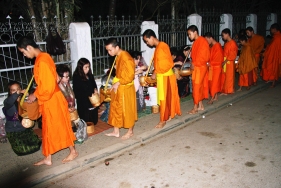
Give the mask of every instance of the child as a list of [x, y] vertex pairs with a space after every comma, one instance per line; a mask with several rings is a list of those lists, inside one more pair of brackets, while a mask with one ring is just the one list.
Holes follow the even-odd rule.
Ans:
[[23, 127], [20, 120], [20, 116], [18, 114], [18, 106], [20, 95], [20, 94], [24, 94], [25, 90], [21, 90], [20, 83], [16, 81], [12, 81], [8, 83], [8, 98], [4, 100], [4, 106], [2, 110], [6, 118], [5, 130], [7, 135], [7, 137], [11, 145], [14, 152], [19, 156], [30, 154], [35, 152], [39, 150], [41, 145], [41, 141], [38, 137], [33, 131], [32, 129], [27, 129]]
[[80, 118], [84, 120], [86, 122], [93, 122], [95, 126], [96, 125], [98, 121], [98, 108], [93, 108], [93, 106], [90, 101], [89, 98], [93, 93], [97, 92], [97, 86], [93, 75], [90, 66], [90, 62], [87, 58], [82, 58], [78, 60], [77, 66], [74, 72], [73, 77], [73, 89], [75, 96], [77, 104], [77, 110]]
[[137, 51], [133, 51], [132, 53], [131, 51], [131, 55], [134, 59], [135, 64], [136, 68], [135, 73], [135, 78], [134, 83], [136, 92], [137, 104], [137, 111], [141, 111], [141, 110], [145, 109], [144, 95], [143, 88], [140, 84], [139, 77], [143, 75], [144, 71], [148, 68], [145, 62], [141, 62], [141, 53]]
[[[65, 97], [68, 103], [68, 108], [70, 113], [72, 113], [76, 110], [75, 107], [75, 96], [69, 82], [70, 74], [70, 70], [68, 66], [64, 64], [59, 64], [61, 65], [58, 65], [56, 70], [58, 75], [58, 84], [61, 91]], [[87, 139], [87, 131], [86, 126], [87, 126], [86, 122], [78, 117], [76, 118], [78, 119], [73, 120], [73, 122], [75, 125], [73, 129], [76, 134], [75, 134], [77, 139], [76, 143], [83, 143], [83, 141]], [[76, 132], [76, 125], [78, 129]]]

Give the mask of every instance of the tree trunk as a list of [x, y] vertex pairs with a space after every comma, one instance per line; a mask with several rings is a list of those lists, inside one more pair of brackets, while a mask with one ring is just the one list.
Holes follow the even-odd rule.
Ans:
[[112, 21], [114, 20], [115, 13], [116, 7], [116, 0], [110, 0], [109, 9], [109, 20]]
[[31, 19], [33, 25], [34, 33], [34, 38], [35, 36], [34, 40], [38, 42], [41, 42], [42, 40], [36, 27], [36, 21], [33, 5], [32, 0], [27, 0], [28, 9], [30, 14], [30, 17], [34, 16], [35, 17]]

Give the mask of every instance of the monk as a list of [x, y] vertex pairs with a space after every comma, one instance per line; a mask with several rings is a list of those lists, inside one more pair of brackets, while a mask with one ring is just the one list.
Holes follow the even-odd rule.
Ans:
[[208, 97], [208, 69], [207, 62], [209, 61], [210, 57], [210, 52], [209, 45], [207, 41], [204, 37], [200, 36], [199, 35], [197, 26], [193, 25], [192, 25], [187, 28], [187, 32], [188, 36], [191, 41], [194, 41], [191, 52], [192, 66], [194, 69], [192, 75], [193, 99], [194, 105], [193, 109], [188, 112], [188, 114], [195, 114], [200, 110], [204, 110], [203, 102], [203, 99], [207, 99]]
[[223, 67], [223, 69], [221, 77], [221, 95], [226, 95], [234, 93], [235, 89], [234, 90], [235, 84], [234, 86], [235, 80], [235, 60], [237, 55], [238, 49], [236, 42], [231, 38], [231, 33], [230, 29], [227, 28], [222, 30], [222, 39], [226, 42], [224, 46], [224, 61], [222, 65]]
[[26, 37], [24, 36], [19, 39], [17, 43], [17, 47], [19, 51], [23, 53], [23, 55], [30, 59], [36, 58], [34, 68], [34, 78], [37, 85], [36, 89], [34, 93], [29, 95], [27, 101], [29, 103], [33, 103], [37, 98], [39, 106], [39, 110], [42, 115], [42, 152], [45, 157], [44, 159], [34, 164], [35, 166], [42, 165], [52, 165], [52, 160], [51, 155], [55, 153], [60, 150], [68, 147], [70, 151], [69, 155], [61, 161], [65, 163], [69, 162], [75, 159], [78, 155], [74, 147], [74, 142], [76, 139], [72, 131], [70, 118], [67, 101], [66, 101], [57, 84], [57, 76], [55, 63], [49, 54], [42, 52], [32, 38]]
[[213, 102], [218, 100], [218, 92], [220, 92], [221, 84], [221, 80], [222, 64], [224, 60], [223, 51], [223, 50], [220, 43], [219, 43], [213, 38], [213, 34], [209, 32], [206, 32], [204, 36], [208, 42], [210, 46], [210, 51], [209, 70], [209, 74], [208, 78], [209, 82], [209, 92], [211, 96], [211, 98], [209, 102], [206, 104], [213, 104]]
[[261, 74], [262, 78], [266, 81], [272, 81], [272, 85], [269, 87], [275, 87], [275, 84], [279, 77], [281, 77], [281, 39], [280, 26], [276, 23], [274, 24], [272, 24], [270, 28], [270, 31], [273, 36], [273, 38], [271, 42], [266, 48], [265, 52], [264, 53], [264, 57]]
[[253, 85], [256, 85], [257, 80], [258, 76], [258, 69], [260, 60], [260, 56], [263, 49], [264, 49], [265, 39], [261, 35], [255, 34], [254, 29], [251, 27], [247, 27], [246, 29], [246, 33], [248, 38], [248, 42], [251, 46], [254, 51], [256, 61], [257, 65], [257, 68], [254, 69], [253, 76], [254, 74], [253, 80], [254, 78], [253, 83], [254, 81]]
[[162, 128], [167, 124], [165, 123], [176, 116], [174, 115], [181, 115], [180, 104], [180, 99], [179, 99], [177, 83], [176, 78], [172, 69], [174, 65], [171, 55], [169, 46], [165, 43], [157, 39], [156, 35], [153, 30], [149, 29], [142, 34], [144, 42], [151, 47], [155, 47], [154, 58], [153, 56], [154, 66], [154, 70], [151, 79], [157, 79], [157, 102], [160, 107], [160, 122], [154, 128]]
[[134, 60], [129, 53], [121, 49], [118, 42], [116, 38], [109, 38], [105, 43], [105, 47], [108, 52], [110, 56], [116, 56], [115, 61], [116, 75], [113, 80], [113, 84], [111, 88], [111, 98], [109, 115], [108, 120], [108, 124], [112, 125], [114, 128], [113, 132], [105, 135], [110, 136], [119, 137], [119, 132], [120, 128], [124, 128], [128, 129], [127, 133], [121, 137], [123, 140], [131, 138], [133, 135], [133, 129], [135, 122], [137, 119], [137, 115], [136, 96], [134, 83], [135, 73], [135, 65]]
[[253, 85], [254, 81], [254, 77], [256, 77], [255, 73], [253, 70], [258, 67], [257, 66], [254, 50], [253, 49], [249, 42], [247, 42], [247, 37], [244, 35], [240, 35], [239, 38], [239, 40], [242, 46], [242, 49], [239, 57], [238, 64], [239, 80], [238, 85], [241, 87], [236, 91], [241, 91], [243, 86], [247, 88], [247, 90], [250, 89], [250, 86]]

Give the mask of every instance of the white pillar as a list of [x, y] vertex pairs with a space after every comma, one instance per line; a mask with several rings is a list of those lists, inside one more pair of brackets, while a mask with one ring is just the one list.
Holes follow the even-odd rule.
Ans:
[[[192, 25], [193, 25], [197, 26], [199, 33], [197, 34], [202, 35], [201, 31], [202, 25], [202, 17], [200, 15], [196, 14], [192, 14], [188, 16], [187, 19], [187, 28]], [[187, 35], [187, 45], [191, 45], [193, 42], [194, 41], [190, 41]]]
[[80, 22], [82, 23], [71, 23], [69, 27], [69, 35], [71, 42], [70, 41], [71, 58], [74, 62], [72, 64], [72, 73], [73, 73], [77, 65], [78, 60], [83, 57], [83, 58], [87, 58], [90, 62], [92, 68], [92, 57], [91, 38], [90, 27], [88, 23], [84, 22]]
[[[150, 65], [154, 52], [155, 48], [148, 47], [146, 43], [143, 41], [143, 37], [141, 35], [141, 47], [142, 55], [148, 66]], [[150, 29], [154, 31], [156, 35], [157, 38], [159, 38], [158, 28], [158, 24], [154, 24], [156, 23], [153, 21], [143, 21], [141, 27], [141, 34], [142, 34], [148, 29]]]
[[267, 17], [266, 32], [266, 36], [269, 35], [270, 35], [270, 28], [272, 24], [277, 23], [277, 14], [273, 13], [269, 14]]
[[219, 34], [220, 36], [219, 41], [223, 47], [224, 43], [224, 41], [222, 39], [221, 34], [222, 30], [226, 28], [230, 29], [231, 33], [231, 35], [233, 35], [232, 28], [233, 18], [231, 14], [222, 14], [220, 17], [220, 25]]
[[249, 14], [248, 16], [247, 14], [246, 21], [246, 29], [248, 27], [252, 27], [253, 28], [255, 33], [257, 33], [257, 15], [255, 14]]

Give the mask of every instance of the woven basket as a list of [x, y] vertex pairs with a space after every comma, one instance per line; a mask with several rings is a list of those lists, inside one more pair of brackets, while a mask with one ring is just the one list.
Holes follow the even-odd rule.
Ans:
[[78, 119], [79, 117], [77, 110], [74, 111], [70, 113], [70, 117], [71, 121], [74, 121]]
[[91, 122], [87, 122], [87, 133], [90, 134], [94, 133], [95, 127], [94, 129], [94, 124]]
[[28, 128], [32, 128], [30, 127], [34, 126], [34, 121], [29, 119], [30, 118], [23, 118], [21, 123], [23, 127]]
[[98, 93], [92, 93], [92, 95], [93, 96], [89, 97], [89, 99], [91, 103], [94, 107], [100, 106], [101, 102], [100, 104], [100, 98]]
[[155, 105], [151, 106], [151, 112], [155, 114], [159, 113], [159, 105]]

